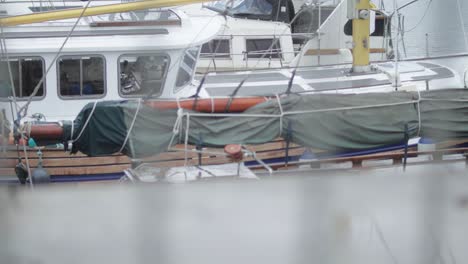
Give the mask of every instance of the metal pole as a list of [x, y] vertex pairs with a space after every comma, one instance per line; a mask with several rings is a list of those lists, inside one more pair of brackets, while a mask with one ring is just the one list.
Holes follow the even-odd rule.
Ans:
[[426, 40], [426, 57], [429, 57], [430, 56], [429, 51], [429, 34], [427, 33], [425, 34]]
[[317, 29], [318, 37], [318, 65], [322, 64], [321, 63], [321, 32], [320, 34], [321, 28], [321, 6], [319, 1], [317, 1], [318, 7], [318, 31]]
[[[394, 82], [395, 90], [398, 90], [399, 80], [398, 71], [399, 73], [399, 67], [398, 63], [399, 59], [399, 42], [398, 44], [399, 38], [399, 33], [400, 35], [399, 27], [397, 27], [396, 37], [395, 46], [395, 62], [394, 68], [395, 66], [395, 71], [394, 76], [395, 80]], [[398, 13], [398, 9], [396, 8], [397, 12], [398, 19], [400, 19], [400, 13]], [[394, 2], [396, 7], [396, 0]]]

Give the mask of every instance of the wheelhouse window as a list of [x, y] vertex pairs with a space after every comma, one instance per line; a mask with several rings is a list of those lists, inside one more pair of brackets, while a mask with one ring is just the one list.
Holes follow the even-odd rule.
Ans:
[[60, 57], [58, 60], [59, 88], [59, 95], [65, 97], [99, 97], [105, 95], [105, 62], [103, 57], [99, 56], [71, 56], [69, 57]]
[[49, 11], [62, 10], [76, 8], [80, 8], [83, 6], [77, 5], [73, 6], [33, 6], [29, 7], [30, 10], [35, 13], [40, 12], [45, 12]]
[[141, 96], [153, 96], [161, 94], [168, 69], [169, 61], [168, 55], [162, 54], [142, 54], [140, 55], [122, 55], [119, 59], [120, 85], [119, 91], [122, 97]]
[[214, 57], [219, 58], [229, 58], [230, 56], [230, 40], [228, 39], [215, 39], [202, 45], [200, 56], [201, 57], [206, 58], [210, 58]]
[[[31, 96], [35, 88], [39, 84], [45, 73], [44, 60], [40, 57], [22, 57], [18, 58], [9, 58], [9, 61], [3, 60], [0, 61], [0, 97], [14, 96], [11, 87], [14, 86], [16, 98], [25, 98]], [[40, 85], [35, 97], [40, 97], [44, 96], [44, 86], [45, 80]], [[11, 70], [11, 76], [13, 80], [13, 84], [12, 85], [8, 67], [8, 62]]]
[[280, 44], [278, 39], [246, 39], [246, 46], [247, 58], [263, 58], [277, 58], [282, 58], [281, 53], [281, 49]]
[[229, 11], [229, 14], [236, 15], [271, 15], [273, 10], [272, 1], [266, 0], [221, 0], [205, 4], [207, 6], [211, 8], [220, 12]]
[[194, 73], [197, 60], [199, 51], [201, 49], [198, 47], [194, 47], [186, 50], [183, 58], [180, 64], [179, 70], [177, 75], [176, 84], [176, 88], [179, 88], [186, 85], [186, 84], [190, 82]]
[[128, 26], [133, 24], [138, 25], [177, 25], [181, 25], [181, 19], [175, 12], [171, 10], [151, 9], [144, 10], [116, 13], [106, 14], [88, 17], [91, 22], [90, 26], [96, 27], [97, 26], [106, 26], [106, 24], [119, 25], [124, 25]]

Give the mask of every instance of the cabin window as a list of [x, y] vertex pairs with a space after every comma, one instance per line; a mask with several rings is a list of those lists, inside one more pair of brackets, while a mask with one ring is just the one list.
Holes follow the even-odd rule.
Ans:
[[262, 15], [266, 15], [271, 16], [273, 11], [273, 7], [272, 3], [275, 1], [267, 0], [220, 0], [209, 3], [205, 4], [204, 5], [221, 13], [222, 12], [229, 11], [229, 13], [235, 16], [245, 16]]
[[[5, 61], [0, 61], [0, 97], [4, 97], [13, 96], [11, 80], [8, 68], [8, 62], [10, 65], [11, 73], [15, 90], [15, 94], [18, 99], [24, 98], [25, 99], [30, 96], [43, 77], [45, 72], [44, 61], [41, 57], [22, 57], [20, 58], [10, 58], [9, 62]], [[44, 96], [44, 87], [45, 79], [34, 97], [36, 98]]]
[[246, 39], [246, 48], [247, 58], [263, 58], [277, 58], [282, 58], [281, 53], [281, 49], [279, 39]]
[[176, 81], [176, 88], [179, 88], [186, 85], [186, 84], [190, 82], [194, 73], [197, 60], [199, 51], [201, 49], [198, 47], [194, 47], [186, 50], [183, 58], [180, 64], [180, 65]]
[[230, 40], [228, 39], [214, 39], [216, 40], [211, 40], [210, 42], [203, 44], [202, 48], [201, 49], [200, 57], [206, 58], [210, 58], [214, 57], [219, 58], [230, 58]]
[[120, 85], [119, 92], [122, 97], [140, 96], [153, 96], [160, 95], [162, 92], [163, 86], [168, 69], [169, 61], [169, 56], [162, 54], [141, 54], [137, 55], [122, 55], [119, 59]]
[[60, 57], [58, 60], [59, 95], [63, 97], [72, 97], [75, 99], [78, 97], [102, 97], [105, 93], [105, 62], [103, 56], [69, 56], [65, 57]]
[[122, 26], [129, 26], [133, 25], [148, 26], [181, 25], [181, 19], [174, 11], [170, 10], [150, 9], [145, 10], [127, 12], [115, 13], [92, 16], [88, 18], [91, 21], [90, 26], [95, 27], [115, 26], [119, 25]]
[[69, 9], [78, 8], [82, 8], [82, 6], [78, 5], [74, 5], [76, 6], [33, 6], [29, 7], [30, 10], [35, 13], [39, 12], [43, 12], [52, 11]]

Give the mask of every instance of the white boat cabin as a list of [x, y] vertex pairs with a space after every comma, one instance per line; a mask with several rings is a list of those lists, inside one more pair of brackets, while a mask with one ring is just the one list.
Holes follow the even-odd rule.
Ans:
[[220, 31], [216, 38], [202, 46], [198, 68], [199, 72], [268, 68], [280, 68], [286, 66], [294, 59], [295, 55], [292, 30], [289, 24], [295, 14], [293, 0], [287, 0], [278, 1], [274, 0], [221, 0], [206, 3], [189, 5], [177, 7], [193, 17], [204, 17], [216, 15], [224, 15], [225, 25]]
[[[198, 17], [189, 18], [185, 13], [175, 10], [149, 10], [136, 12], [86, 17], [81, 19], [67, 41], [66, 37], [76, 20], [74, 19], [12, 27], [4, 27], [2, 37], [5, 41], [6, 52], [2, 53], [0, 71], [0, 92], [1, 108], [10, 111], [13, 100], [12, 85], [16, 94], [17, 107], [22, 106], [45, 75], [44, 81], [32, 99], [28, 114], [41, 113], [51, 120], [72, 119], [87, 103], [99, 100], [113, 100], [139, 98], [148, 96], [167, 98], [183, 97], [193, 94], [193, 79], [201, 45], [211, 40], [219, 31], [223, 22], [219, 16], [206, 18]], [[13, 80], [11, 84], [9, 70]]]

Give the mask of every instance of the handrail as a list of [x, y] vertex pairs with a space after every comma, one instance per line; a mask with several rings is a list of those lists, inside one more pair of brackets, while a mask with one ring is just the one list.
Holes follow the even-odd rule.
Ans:
[[[295, 166], [310, 165], [317, 167], [321, 164], [329, 164], [345, 162], [351, 162], [353, 168], [363, 168], [363, 161], [384, 160], [393, 160], [393, 165], [401, 164], [402, 160], [406, 155], [401, 151], [394, 151], [379, 153], [362, 155], [343, 157], [332, 157], [328, 158], [298, 161], [290, 161], [288, 166]], [[454, 160], [443, 160], [442, 155], [462, 154], [468, 164], [468, 148], [444, 148], [431, 151], [420, 151], [414, 150], [408, 151], [407, 156], [410, 157], [416, 157], [420, 155], [433, 155], [434, 160], [429, 160], [424, 162], [451, 161], [459, 161], [462, 159]], [[276, 169], [285, 167], [285, 162], [277, 162], [269, 164], [272, 167]], [[263, 168], [259, 165], [252, 165], [248, 168], [255, 169]]]

